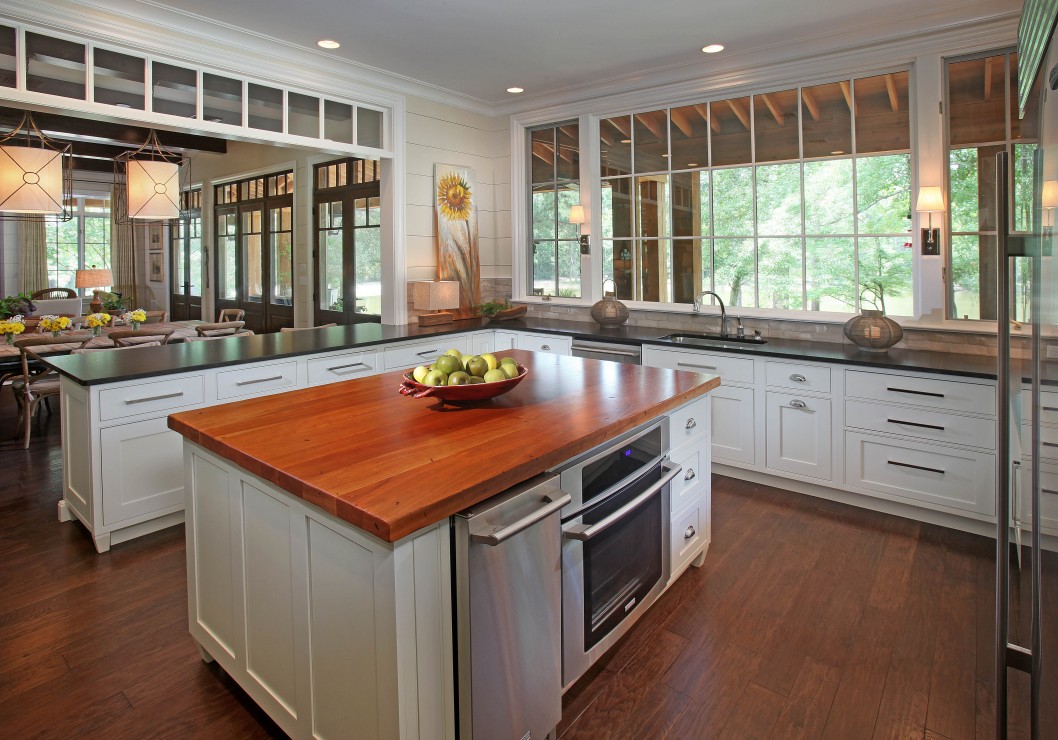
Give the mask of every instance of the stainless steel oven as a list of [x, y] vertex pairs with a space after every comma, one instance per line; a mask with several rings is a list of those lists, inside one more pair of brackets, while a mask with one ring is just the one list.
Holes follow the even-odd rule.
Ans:
[[681, 470], [668, 461], [668, 419], [663, 419], [609, 442], [566, 464], [561, 470], [561, 487], [573, 499], [562, 511], [562, 537], [563, 685], [567, 687], [578, 679], [610, 646], [620, 638], [661, 593], [669, 576], [669, 483]]

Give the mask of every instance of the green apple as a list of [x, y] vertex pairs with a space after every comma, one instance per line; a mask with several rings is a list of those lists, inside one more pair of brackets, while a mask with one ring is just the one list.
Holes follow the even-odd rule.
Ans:
[[448, 375], [440, 370], [431, 370], [424, 378], [422, 382], [424, 385], [431, 386], [447, 385]]
[[517, 366], [517, 362], [512, 358], [508, 357], [504, 357], [499, 361], [500, 365], [507, 364]]
[[509, 363], [502, 363], [498, 369], [504, 373], [506, 378], [514, 378], [519, 375], [520, 371], [516, 364]]
[[474, 358], [474, 355], [464, 354], [461, 359], [463, 366], [464, 370], [465, 370], [470, 360]]
[[463, 385], [470, 383], [470, 377], [465, 371], [456, 371], [449, 375], [447, 384], [450, 386]]
[[497, 369], [498, 363], [497, 358], [493, 354], [489, 353], [485, 353], [480, 356], [488, 363], [489, 370]]
[[469, 376], [469, 384], [480, 384], [485, 382], [482, 377], [474, 376]]
[[508, 376], [503, 372], [505, 371], [498, 369], [491, 369], [482, 377], [486, 383], [502, 381], [508, 379]]
[[445, 373], [446, 375], [463, 369], [461, 359], [451, 355], [446, 354], [438, 357], [435, 362], [437, 369]]
[[466, 370], [471, 376], [483, 377], [487, 371], [491, 369], [488, 365], [487, 361], [482, 357], [472, 357], [466, 366]]
[[462, 354], [460, 350], [453, 348], [446, 350], [444, 354], [455, 357], [458, 359], [462, 359]]
[[430, 368], [424, 365], [420, 365], [414, 369], [412, 375], [414, 380], [419, 383], [423, 383], [423, 380], [430, 371]]

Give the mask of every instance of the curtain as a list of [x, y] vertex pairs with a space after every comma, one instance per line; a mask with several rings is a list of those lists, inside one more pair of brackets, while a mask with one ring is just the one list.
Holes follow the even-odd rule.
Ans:
[[43, 217], [23, 221], [21, 225], [22, 233], [22, 253], [19, 290], [28, 294], [49, 287], [47, 264], [46, 235]]
[[127, 215], [127, 197], [124, 185], [116, 184], [112, 189], [110, 215], [111, 267], [115, 282], [112, 289], [122, 294], [126, 307], [135, 308], [139, 306], [136, 275], [134, 228]]

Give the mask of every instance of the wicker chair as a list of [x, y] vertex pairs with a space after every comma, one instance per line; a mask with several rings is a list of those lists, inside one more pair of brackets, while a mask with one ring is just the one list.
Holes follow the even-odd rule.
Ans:
[[157, 330], [146, 328], [135, 330], [120, 330], [110, 331], [107, 336], [113, 341], [115, 347], [121, 347], [125, 348], [149, 345], [167, 344], [175, 329]]
[[245, 317], [245, 311], [241, 309], [230, 308], [220, 309], [218, 316], [217, 322], [240, 321], [244, 321]]
[[76, 355], [83, 354], [90, 354], [102, 352], [106, 352], [139, 348], [151, 346], [161, 346], [161, 343], [157, 341], [152, 341], [139, 344], [125, 346], [103, 347], [86, 347], [73, 350], [70, 354]]
[[168, 321], [168, 313], [163, 310], [150, 310], [145, 311], [146, 319], [144, 323], [150, 324], [153, 323], [162, 323]]
[[199, 324], [194, 327], [199, 337], [217, 337], [230, 336], [238, 334], [253, 334], [248, 330], [244, 330], [245, 321], [224, 321], [226, 322], [208, 323]]
[[68, 334], [59, 337], [45, 336], [33, 336], [16, 339], [13, 344], [19, 349], [21, 364], [21, 376], [12, 381], [12, 389], [18, 406], [19, 420], [23, 427], [24, 447], [28, 449], [29, 445], [33, 414], [39, 410], [40, 403], [51, 397], [59, 395], [59, 376], [57, 372], [49, 368], [39, 372], [33, 372], [30, 367], [30, 359], [40, 360], [39, 351], [50, 346], [64, 345], [68, 347], [73, 345], [78, 349], [82, 348], [93, 338], [89, 332], [85, 334]]
[[77, 294], [75, 290], [67, 288], [56, 287], [37, 290], [30, 295], [32, 301], [42, 300], [72, 298], [76, 298]]

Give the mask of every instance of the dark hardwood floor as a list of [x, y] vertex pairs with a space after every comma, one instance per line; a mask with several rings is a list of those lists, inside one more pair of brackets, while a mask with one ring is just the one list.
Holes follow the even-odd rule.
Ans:
[[[921, 738], [957, 740], [992, 737], [993, 544], [986, 539], [715, 476], [713, 542], [703, 569], [692, 569], [565, 698], [562, 738]], [[62, 482], [57, 416], [43, 418], [27, 451], [15, 439], [13, 402], [7, 389], [0, 396], [0, 735], [6, 738], [265, 738], [283, 735], [217, 667], [203, 664], [187, 631], [183, 527], [177, 527], [124, 544], [98, 556], [82, 526], [55, 520]], [[1015, 736], [1027, 736], [1022, 722]]]

